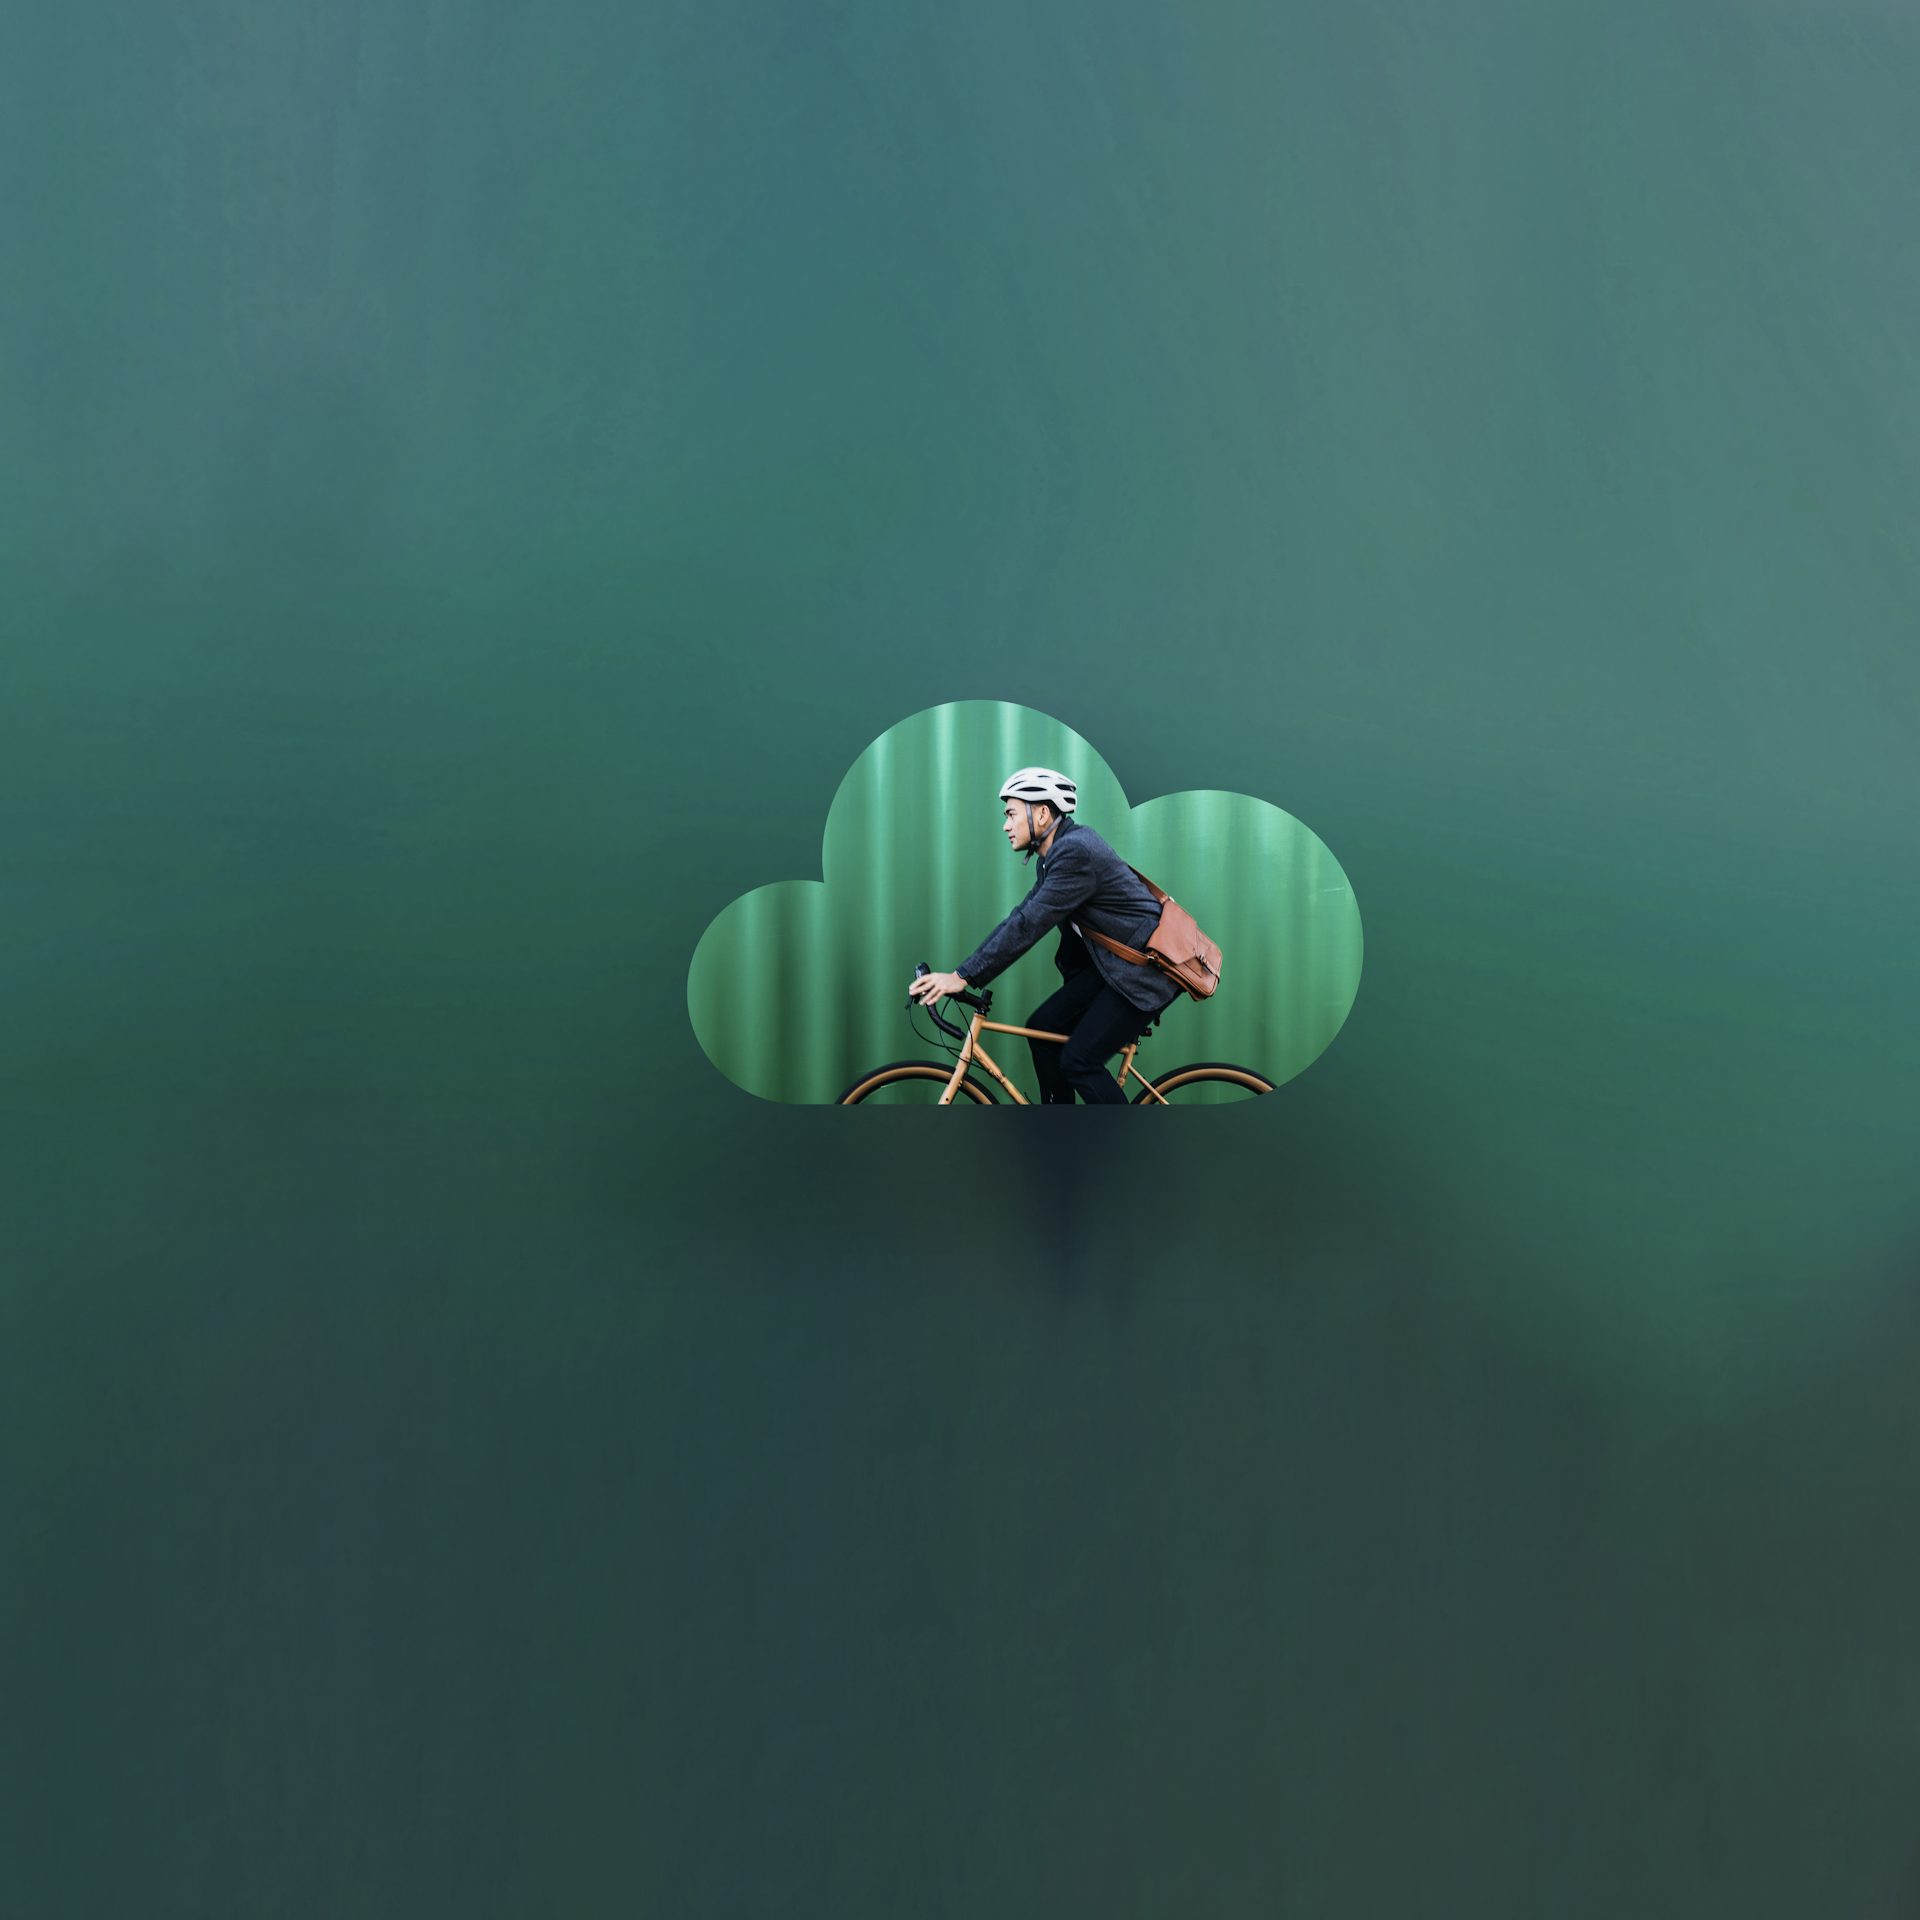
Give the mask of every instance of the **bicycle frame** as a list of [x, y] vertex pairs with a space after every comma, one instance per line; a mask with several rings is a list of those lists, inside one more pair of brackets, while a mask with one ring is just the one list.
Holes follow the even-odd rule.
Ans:
[[[1071, 1036], [992, 1021], [983, 1012], [975, 1011], [951, 1076], [936, 1104], [950, 1105], [969, 1066], [977, 1061], [1018, 1105], [1032, 1104], [980, 1044], [979, 1036], [986, 1031], [1065, 1045]], [[1132, 1063], [1140, 1042], [1136, 1039], [1121, 1049], [1122, 1059], [1117, 1081], [1124, 1088], [1129, 1074], [1139, 1081], [1155, 1103], [1168, 1104]]]

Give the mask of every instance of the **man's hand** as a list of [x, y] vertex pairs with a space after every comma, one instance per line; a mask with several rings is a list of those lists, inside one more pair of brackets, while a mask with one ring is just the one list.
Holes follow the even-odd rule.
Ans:
[[910, 996], [924, 1005], [938, 998], [944, 998], [964, 991], [968, 984], [964, 977], [956, 973], [930, 973], [914, 979], [909, 988]]

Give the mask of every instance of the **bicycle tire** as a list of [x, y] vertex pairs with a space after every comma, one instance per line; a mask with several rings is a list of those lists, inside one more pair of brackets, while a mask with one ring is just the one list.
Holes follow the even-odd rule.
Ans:
[[[928, 1080], [944, 1083], [951, 1077], [952, 1068], [922, 1061], [898, 1061], [872, 1070], [856, 1079], [834, 1104], [861, 1105], [876, 1090], [905, 1082]], [[969, 1074], [963, 1078], [956, 1092], [955, 1103], [964, 1095], [977, 1105], [998, 1104], [995, 1095]]]
[[1170, 1094], [1197, 1085], [1231, 1085], [1254, 1097], [1274, 1090], [1274, 1083], [1254, 1070], [1232, 1063], [1209, 1061], [1193, 1063], [1171, 1071], [1150, 1083], [1150, 1090], [1143, 1090], [1131, 1103], [1137, 1105], [1156, 1105], [1155, 1094], [1163, 1101]]

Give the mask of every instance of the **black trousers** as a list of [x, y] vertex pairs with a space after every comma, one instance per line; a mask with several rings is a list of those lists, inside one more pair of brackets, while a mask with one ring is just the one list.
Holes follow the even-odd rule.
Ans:
[[1104, 1064], [1128, 1042], [1141, 1036], [1157, 1016], [1140, 1010], [1104, 982], [1095, 966], [1088, 964], [1069, 976], [1061, 988], [1034, 1010], [1025, 1024], [1035, 1028], [1069, 1034], [1068, 1044], [1029, 1040], [1043, 1104], [1072, 1104], [1076, 1091], [1087, 1104], [1128, 1104], [1127, 1096]]

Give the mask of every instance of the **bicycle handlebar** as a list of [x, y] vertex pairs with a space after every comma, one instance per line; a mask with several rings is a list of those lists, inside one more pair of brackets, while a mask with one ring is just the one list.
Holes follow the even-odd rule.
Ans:
[[[965, 1029], [954, 1025], [943, 1017], [934, 1001], [921, 1002], [910, 997], [906, 1004], [909, 1012], [923, 1006], [938, 1027], [955, 1039], [964, 1040], [966, 1036]], [[948, 996], [984, 1014], [990, 1011], [991, 990], [982, 990], [982, 994], [963, 992]], [[916, 980], [929, 974], [932, 970], [929, 964], [923, 961], [916, 965], [914, 976]]]

